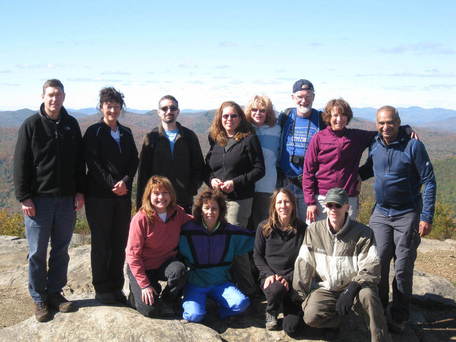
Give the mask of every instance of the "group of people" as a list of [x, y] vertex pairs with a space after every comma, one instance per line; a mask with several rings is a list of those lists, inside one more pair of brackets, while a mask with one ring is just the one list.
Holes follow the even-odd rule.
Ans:
[[[291, 97], [296, 105], [276, 116], [270, 98], [256, 95], [244, 109], [233, 101], [223, 102], [216, 112], [209, 130], [209, 151], [204, 159], [196, 133], [176, 122], [180, 108], [175, 97], [167, 95], [159, 99], [158, 114], [161, 123], [145, 136], [139, 157], [131, 130], [117, 121], [125, 106], [123, 94], [113, 88], [102, 88], [98, 107], [103, 116], [82, 135], [77, 121], [62, 107], [65, 96], [63, 84], [54, 78], [43, 85], [43, 102], [38, 113], [25, 120], [19, 131], [14, 160], [14, 180], [17, 199], [21, 202], [29, 245], [29, 291], [36, 305], [35, 315], [38, 321], [50, 320], [50, 309], [68, 313], [75, 306], [60, 293], [67, 280], [68, 248], [75, 221], [75, 211], [85, 205], [92, 238], [91, 261], [95, 298], [103, 304], [128, 304], [146, 316], [169, 316], [181, 311], [184, 321], [199, 322], [205, 317], [207, 296], [218, 304], [220, 317], [225, 318], [244, 312], [260, 288], [267, 300], [265, 324], [267, 329], [278, 329], [278, 313], [283, 312], [282, 327], [287, 334], [294, 335], [304, 323], [337, 334], [340, 318], [354, 308], [361, 307], [368, 316], [372, 341], [389, 340], [388, 330], [402, 333], [409, 316], [414, 261], [420, 238], [430, 232], [433, 220], [436, 186], [432, 165], [422, 142], [416, 139], [408, 126], [401, 126], [398, 111], [392, 106], [381, 107], [376, 114], [377, 132], [346, 128], [354, 114], [344, 99], [330, 100], [322, 113], [312, 107], [315, 95], [313, 83], [304, 79], [295, 81]], [[375, 176], [375, 207], [368, 227], [356, 221], [361, 180]], [[138, 174], [135, 216], [131, 218], [132, 183], [137, 170]], [[389, 304], [389, 265], [394, 257], [393, 303]], [[130, 284], [128, 299], [122, 291], [124, 282], [123, 267], [125, 260]], [[367, 147], [370, 153], [367, 162], [360, 168], [361, 155]], [[45, 256], [50, 239], [51, 249], [48, 264]], [[203, 181], [208, 186], [197, 194]], [[163, 290], [159, 281], [167, 281]]]

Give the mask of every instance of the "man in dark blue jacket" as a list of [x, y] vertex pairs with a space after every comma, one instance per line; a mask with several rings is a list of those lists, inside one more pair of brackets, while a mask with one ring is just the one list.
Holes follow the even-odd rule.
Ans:
[[379, 287], [379, 294], [385, 309], [387, 309], [389, 289], [389, 271], [391, 258], [395, 260], [395, 276], [393, 282], [393, 301], [387, 313], [389, 327], [392, 332], [402, 332], [409, 317], [409, 309], [412, 291], [413, 269], [421, 236], [427, 235], [431, 230], [435, 206], [436, 188], [436, 183], [432, 165], [423, 143], [410, 137], [399, 130], [400, 118], [396, 108], [389, 106], [383, 106], [377, 111], [376, 124], [379, 133], [370, 148], [368, 162], [360, 171], [361, 178], [366, 178], [372, 175], [372, 170], [375, 177], [375, 188], [376, 204], [369, 225], [374, 232], [382, 269]]

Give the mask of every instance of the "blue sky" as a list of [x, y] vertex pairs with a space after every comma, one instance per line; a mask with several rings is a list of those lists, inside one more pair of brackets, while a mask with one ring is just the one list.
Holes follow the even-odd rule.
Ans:
[[67, 97], [65, 105], [70, 108], [95, 107], [98, 91], [105, 86], [114, 86], [124, 93], [127, 106], [138, 109], [154, 109], [161, 95], [174, 94], [180, 101], [181, 108], [214, 108], [227, 99], [245, 104], [255, 93], [270, 96], [276, 108], [281, 109], [291, 105], [290, 95], [293, 82], [301, 77], [313, 81], [316, 91], [315, 107], [321, 107], [332, 98], [343, 97], [354, 107], [385, 105], [456, 108], [456, 1], [277, 1], [269, 3], [265, 1], [133, 1], [19, 1], [0, 1], [0, 110], [38, 107], [40, 103], [41, 85], [47, 78], [60, 78], [64, 83]]

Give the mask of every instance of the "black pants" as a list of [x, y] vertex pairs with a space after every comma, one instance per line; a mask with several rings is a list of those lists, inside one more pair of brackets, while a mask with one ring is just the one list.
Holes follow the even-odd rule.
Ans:
[[104, 293], [116, 291], [120, 291], [123, 287], [124, 279], [123, 267], [125, 259], [125, 249], [128, 237], [129, 227], [131, 215], [131, 200], [129, 196], [122, 196], [115, 198], [98, 198], [88, 197], [85, 202], [86, 210], [86, 215], [91, 232], [91, 253], [92, 283], [97, 293]]
[[[159, 280], [163, 281], [166, 280], [168, 284], [161, 295], [161, 300], [164, 301], [172, 302], [176, 300], [180, 297], [186, 282], [186, 269], [184, 264], [175, 258], [170, 258], [157, 269], [146, 270], [146, 274], [152, 286], [159, 295], [161, 291], [161, 287]], [[154, 305], [146, 305], [142, 300], [142, 290], [139, 286], [135, 278], [128, 267], [127, 272], [130, 283], [130, 304], [145, 316], [150, 317], [158, 314], [158, 295], [154, 295]]]
[[283, 305], [283, 330], [289, 335], [294, 335], [298, 330], [302, 324], [302, 311], [300, 305], [300, 300], [298, 295], [290, 285], [289, 291], [278, 281], [272, 283], [265, 289], [263, 288], [265, 279], [261, 279], [260, 284], [261, 284], [261, 288], [265, 295], [267, 303], [265, 311], [275, 316], [280, 312], [281, 305]]

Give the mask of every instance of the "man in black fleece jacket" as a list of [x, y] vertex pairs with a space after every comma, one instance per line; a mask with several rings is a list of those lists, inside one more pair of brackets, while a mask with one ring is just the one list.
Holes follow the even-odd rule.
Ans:
[[[39, 112], [26, 119], [19, 130], [14, 159], [14, 180], [16, 197], [21, 203], [24, 216], [26, 233], [29, 246], [29, 292], [35, 303], [35, 316], [39, 322], [51, 320], [50, 307], [61, 312], [73, 311], [73, 305], [62, 296], [61, 292], [67, 281], [67, 272], [69, 259], [68, 248], [72, 236], [75, 220], [75, 210], [82, 208], [84, 201], [84, 168], [81, 133], [78, 122], [68, 114], [63, 106], [65, 96], [63, 84], [59, 80], [54, 79], [44, 82], [42, 95], [43, 101]], [[46, 259], [49, 239], [51, 239], [51, 248], [48, 268]]]

